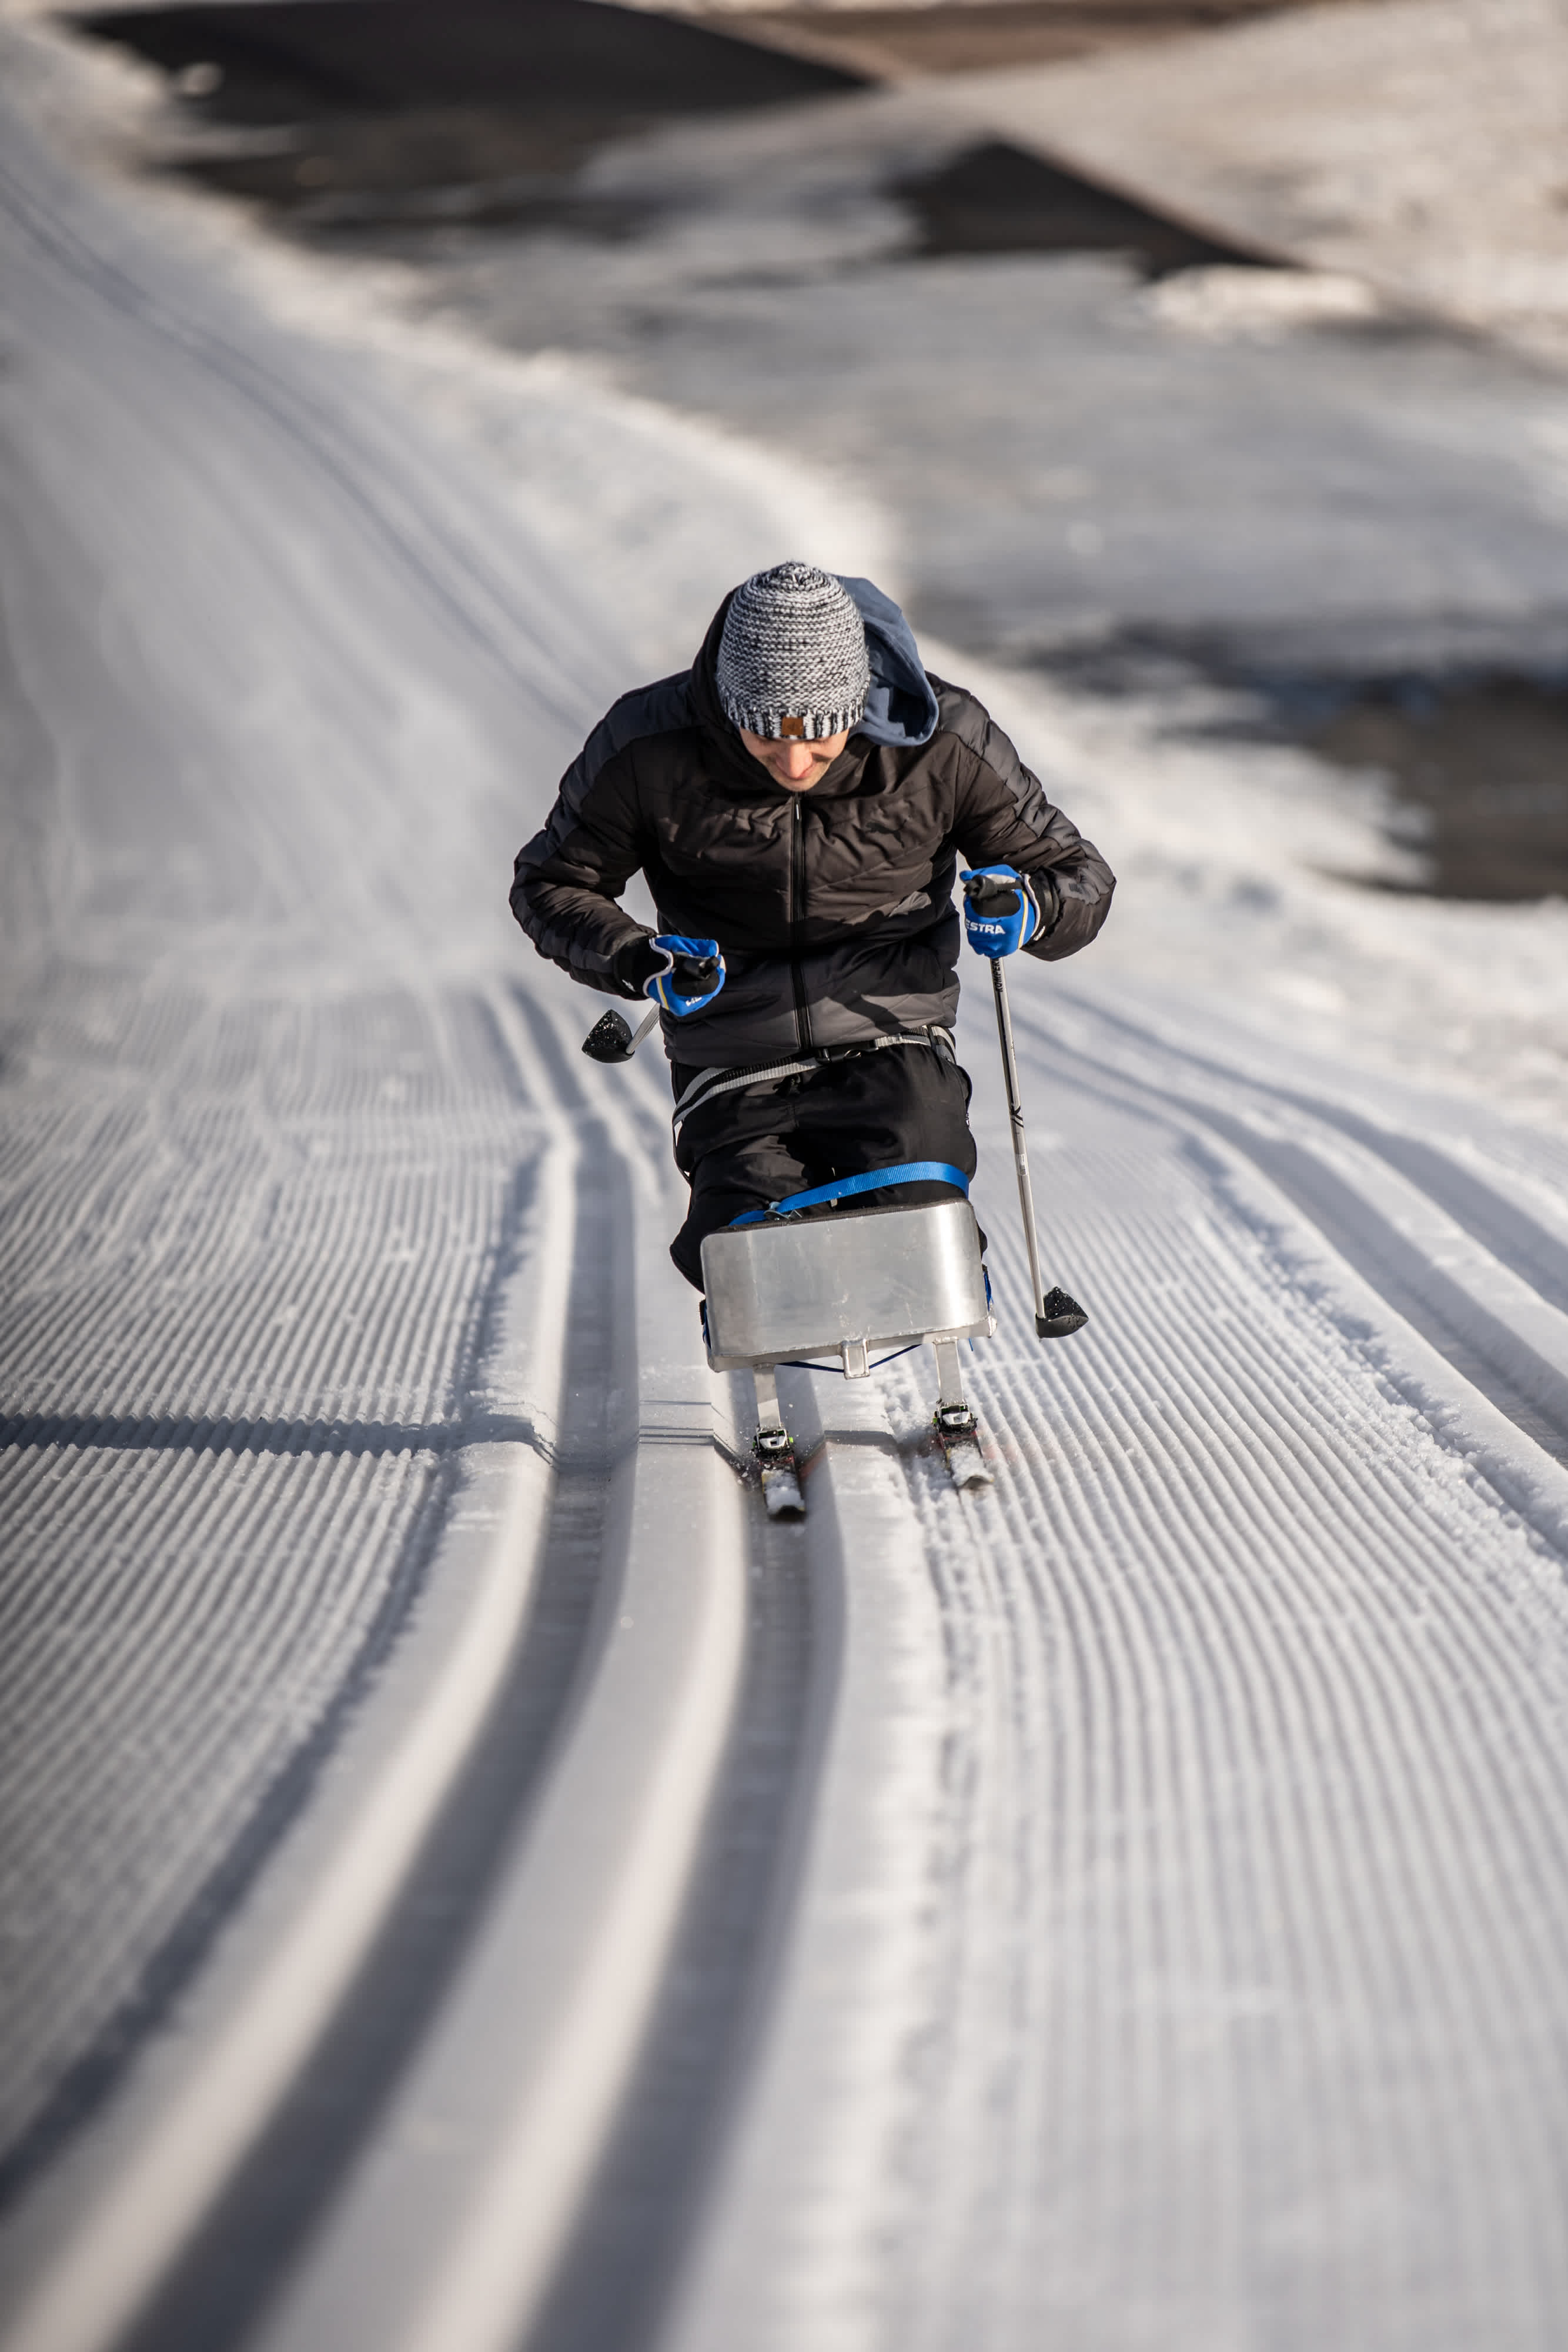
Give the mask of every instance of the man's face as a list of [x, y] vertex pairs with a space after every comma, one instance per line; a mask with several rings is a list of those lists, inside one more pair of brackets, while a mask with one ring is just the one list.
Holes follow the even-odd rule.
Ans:
[[775, 781], [792, 793], [810, 791], [846, 746], [851, 730], [813, 740], [788, 734], [779, 739], [766, 738], [740, 728], [740, 738], [749, 754], [767, 769]]

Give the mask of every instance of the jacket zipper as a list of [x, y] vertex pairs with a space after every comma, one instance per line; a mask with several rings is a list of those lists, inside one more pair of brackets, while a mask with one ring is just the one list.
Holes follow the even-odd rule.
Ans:
[[[801, 794], [792, 796], [789, 914], [792, 950], [799, 950], [803, 925], [806, 893], [805, 858]], [[810, 1022], [802, 966], [797, 954], [791, 954], [791, 972], [795, 999], [798, 1047], [802, 1053], [812, 1050]]]

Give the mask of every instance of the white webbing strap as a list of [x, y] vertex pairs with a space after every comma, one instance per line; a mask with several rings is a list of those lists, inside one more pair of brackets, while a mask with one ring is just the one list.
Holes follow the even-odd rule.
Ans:
[[810, 1058], [737, 1069], [715, 1068], [699, 1071], [678, 1098], [672, 1118], [673, 1130], [676, 1135], [685, 1118], [700, 1107], [721, 1095], [766, 1084], [789, 1076], [810, 1074], [860, 1053], [895, 1046], [915, 1045], [944, 1050], [953, 1059], [956, 1048], [950, 1032], [934, 1025], [929, 1031], [884, 1034], [855, 1042], [841, 1052], [829, 1049]]

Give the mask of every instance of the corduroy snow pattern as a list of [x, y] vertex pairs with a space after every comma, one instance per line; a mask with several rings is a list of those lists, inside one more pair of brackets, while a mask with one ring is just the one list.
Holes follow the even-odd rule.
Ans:
[[789, 561], [749, 578], [734, 594], [724, 625], [715, 681], [725, 713], [735, 726], [765, 738], [825, 739], [854, 727], [862, 717], [871, 680], [864, 629], [858, 608], [837, 579], [810, 564]]

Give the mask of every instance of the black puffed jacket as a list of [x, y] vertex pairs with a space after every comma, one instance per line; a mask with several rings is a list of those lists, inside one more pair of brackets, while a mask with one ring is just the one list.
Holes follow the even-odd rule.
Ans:
[[961, 919], [951, 897], [959, 856], [974, 866], [1008, 863], [1034, 880], [1045, 918], [1027, 953], [1052, 961], [1084, 947], [1103, 927], [1114, 886], [1108, 866], [1049, 798], [977, 699], [925, 673], [902, 612], [867, 581], [844, 579], [865, 620], [873, 679], [865, 720], [810, 792], [789, 793], [747, 753], [719, 704], [713, 677], [727, 597], [690, 670], [624, 695], [598, 726], [565, 777], [545, 828], [517, 854], [510, 905], [538, 950], [587, 985], [624, 997], [636, 992], [613, 976], [615, 954], [646, 930], [616, 902], [632, 875], [644, 872], [664, 931], [717, 939], [727, 962], [726, 986], [704, 1013], [664, 1024], [667, 1048], [685, 1066], [744, 1067], [900, 1031], [951, 1026], [956, 1013]]

